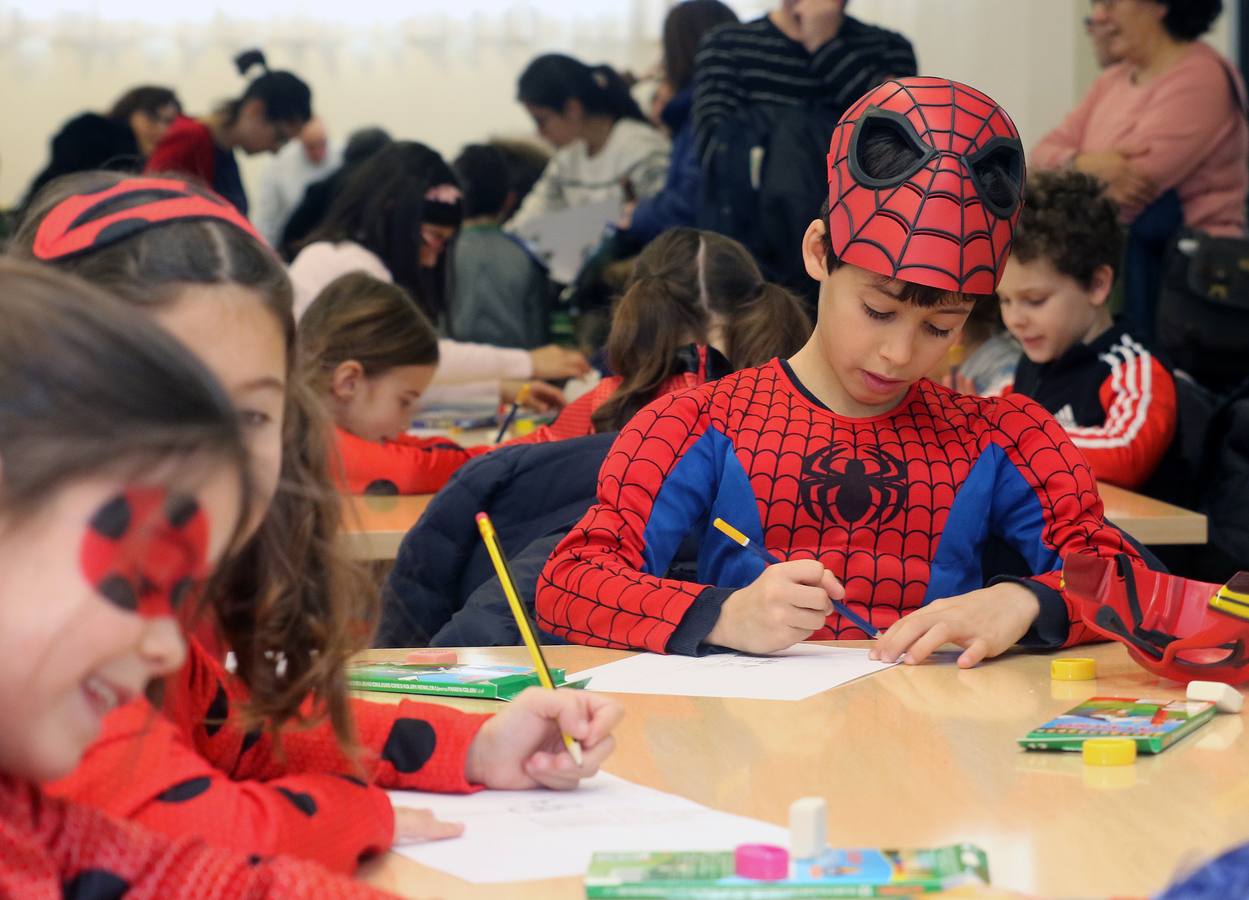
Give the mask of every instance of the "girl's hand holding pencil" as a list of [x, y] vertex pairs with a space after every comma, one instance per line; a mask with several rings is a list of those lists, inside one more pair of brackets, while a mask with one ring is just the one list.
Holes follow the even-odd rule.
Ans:
[[[615, 701], [605, 696], [584, 691], [531, 688], [516, 697], [503, 711], [485, 722], [469, 747], [465, 767], [466, 780], [494, 789], [519, 790], [540, 787], [559, 790], [575, 789], [581, 779], [592, 776], [614, 748], [613, 730], [623, 716], [623, 708]], [[565, 747], [562, 734], [570, 736], [580, 744], [582, 758], [579, 765]]]

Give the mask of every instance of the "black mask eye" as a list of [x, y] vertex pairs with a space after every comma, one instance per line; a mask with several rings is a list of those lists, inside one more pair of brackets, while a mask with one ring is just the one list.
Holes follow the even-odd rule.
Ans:
[[913, 125], [906, 117], [892, 111], [870, 106], [856, 124], [851, 139], [848, 162], [851, 173], [857, 183], [872, 189], [892, 188], [909, 180], [936, 154], [936, 149], [923, 143], [917, 134]]
[[986, 209], [999, 218], [1008, 219], [1015, 213], [1021, 203], [1024, 174], [1024, 154], [1021, 144], [1016, 138], [996, 137], [967, 158], [973, 183]]

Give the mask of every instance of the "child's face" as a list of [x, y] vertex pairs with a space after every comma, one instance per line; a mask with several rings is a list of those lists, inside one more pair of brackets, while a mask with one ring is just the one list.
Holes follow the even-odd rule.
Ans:
[[258, 98], [253, 98], [242, 105], [234, 126], [234, 134], [238, 147], [249, 155], [264, 153], [275, 153], [293, 138], [299, 135], [305, 123], [294, 121], [279, 122], [268, 119], [264, 102]]
[[181, 290], [173, 303], [156, 308], [155, 319], [182, 342], [207, 366], [226, 390], [239, 415], [252, 465], [251, 473], [255, 490], [247, 534], [253, 533], [263, 519], [277, 489], [282, 460], [282, 442], [286, 386], [286, 344], [280, 325], [258, 292], [233, 285], [188, 285]]
[[450, 226], [427, 224], [422, 224], [420, 230], [419, 262], [423, 268], [434, 268], [445, 251], [447, 244], [455, 235], [456, 229]]
[[562, 111], [526, 103], [524, 105], [534, 122], [539, 135], [557, 148], [562, 148], [581, 137], [581, 105], [578, 101], [570, 100]]
[[[98, 735], [103, 717], [112, 709], [139, 695], [152, 679], [174, 672], [185, 660], [185, 645], [173, 610], [185, 595], [173, 588], [187, 578], [202, 578], [221, 555], [238, 512], [238, 481], [234, 472], [220, 466], [192, 492], [125, 483], [115, 476], [79, 480], [53, 494], [32, 516], [0, 516], [0, 717], [0, 771], [39, 781], [63, 777], [77, 765], [83, 751]], [[195, 500], [199, 509], [184, 502], [173, 508], [194, 514], [171, 525], [165, 513], [169, 496]], [[127, 606], [127, 585], [150, 585], [137, 599], [142, 615]]]
[[1074, 279], [1057, 271], [1048, 259], [1041, 257], [1025, 263], [1012, 255], [1008, 261], [998, 289], [1003, 321], [1006, 327], [1019, 342], [1025, 355], [1034, 363], [1043, 364], [1057, 359], [1072, 346], [1095, 338], [1107, 314], [1105, 305], [1114, 275], [1106, 266], [1094, 273], [1093, 288], [1086, 288]]
[[869, 416], [887, 412], [899, 403], [912, 384], [934, 369], [957, 339], [973, 305], [970, 301], [953, 301], [926, 308], [897, 298], [903, 283], [887, 279], [853, 265], [841, 265], [831, 275], [826, 271], [822, 246], [822, 223], [814, 222], [803, 247], [809, 275], [822, 281], [815, 338], [819, 342], [820, 354], [835, 380], [827, 388], [836, 402], [834, 410], [844, 415]]
[[408, 430], [415, 415], [420, 397], [428, 387], [435, 374], [435, 366], [410, 365], [393, 367], [374, 377], [364, 376], [356, 361], [349, 361], [340, 366], [335, 378], [334, 391], [336, 400], [335, 419], [339, 426], [365, 440], [378, 441], [398, 438]]

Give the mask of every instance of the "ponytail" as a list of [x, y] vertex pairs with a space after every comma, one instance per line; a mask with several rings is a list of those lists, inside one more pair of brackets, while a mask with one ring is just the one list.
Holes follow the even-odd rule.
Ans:
[[266, 119], [271, 122], [294, 122], [302, 125], [312, 118], [311, 92], [307, 84], [297, 76], [287, 71], [274, 71], [269, 69], [264, 53], [258, 49], [249, 49], [238, 54], [233, 61], [238, 72], [242, 77], [258, 65], [263, 69], [262, 74], [251, 81], [241, 97], [227, 102], [221, 106], [220, 110], [230, 124], [236, 121], [241, 108], [248, 100], [259, 99], [264, 103]]
[[[655, 399], [662, 385], [675, 374], [679, 350], [693, 340], [700, 343], [705, 339], [709, 321], [696, 292], [687, 281], [661, 270], [657, 273], [637, 275], [616, 305], [606, 349], [610, 366], [622, 379], [620, 386], [591, 416], [595, 433], [618, 430], [648, 403]], [[642, 270], [644, 263], [640, 257], [637, 266]]]
[[614, 120], [627, 119], [646, 121], [645, 116], [631, 93], [629, 83], [611, 67], [605, 64], [601, 64], [591, 69], [591, 77], [595, 90], [589, 97], [581, 99], [587, 114], [599, 114], [608, 116]]
[[762, 282], [756, 297], [745, 305], [740, 314], [729, 319], [726, 325], [726, 355], [735, 369], [747, 368], [761, 365], [775, 357], [788, 357], [797, 352], [811, 336], [812, 324], [799, 299], [792, 293], [779, 285], [769, 282]]
[[596, 432], [618, 430], [657, 395], [664, 383], [681, 371], [679, 349], [691, 343], [708, 344], [714, 316], [724, 327], [725, 353], [733, 370], [761, 365], [776, 356], [791, 356], [807, 342], [813, 326], [797, 297], [780, 286], [765, 281], [755, 261], [741, 244], [722, 235], [690, 228], [671, 228], [649, 244], [638, 258], [633, 279], [615, 307], [606, 349], [609, 363], [622, 382], [613, 395], [594, 412], [591, 419]]
[[578, 100], [587, 115], [604, 115], [614, 120], [625, 119], [646, 120], [640, 108], [630, 93], [629, 85], [621, 75], [607, 65], [589, 66], [574, 58], [563, 54], [545, 54], [534, 59], [521, 74], [518, 83], [518, 100], [529, 105], [562, 112], [569, 100]]

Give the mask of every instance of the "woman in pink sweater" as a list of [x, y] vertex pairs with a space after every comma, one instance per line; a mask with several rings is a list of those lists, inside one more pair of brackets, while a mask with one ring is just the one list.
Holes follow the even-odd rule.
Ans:
[[1249, 189], [1249, 130], [1244, 83], [1235, 67], [1200, 39], [1222, 11], [1222, 0], [1093, 0], [1092, 21], [1106, 31], [1112, 57], [1122, 60], [1106, 69], [1079, 104], [1033, 151], [1031, 162], [1035, 168], [1073, 167], [1106, 181], [1108, 195], [1120, 205], [1124, 222], [1132, 223], [1146, 207], [1170, 190], [1177, 192], [1185, 226], [1214, 234], [1233, 235], [1244, 232], [1246, 194]]

